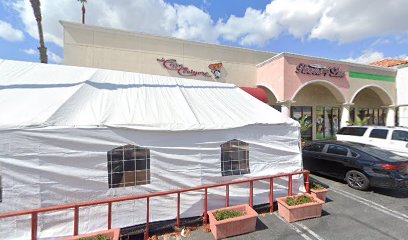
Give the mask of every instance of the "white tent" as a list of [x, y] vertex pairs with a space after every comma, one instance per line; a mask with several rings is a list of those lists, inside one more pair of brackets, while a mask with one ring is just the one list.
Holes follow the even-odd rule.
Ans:
[[[301, 155], [299, 147], [299, 124], [249, 95], [234, 85], [221, 83], [89, 68], [0, 60], [0, 167], [2, 199], [0, 203], [0, 213], [94, 200], [148, 193], [297, 171], [302, 169]], [[73, 234], [73, 211], [39, 215], [39, 238]], [[145, 200], [113, 204], [113, 228], [145, 223]], [[80, 214], [80, 233], [106, 229], [107, 220], [106, 206], [81, 209]], [[25, 239], [30, 236], [30, 216], [0, 220], [0, 236]], [[172, 197], [151, 198], [151, 221], [175, 219], [176, 200]], [[202, 193], [183, 193], [180, 217], [200, 216], [203, 211]], [[248, 185], [231, 187], [230, 204], [248, 203]], [[211, 189], [209, 193], [209, 210], [224, 206], [225, 189]], [[261, 182], [255, 183], [254, 204], [268, 203], [269, 185]], [[287, 194], [287, 180], [275, 181], [275, 198]], [[295, 178], [293, 192], [297, 193], [304, 190], [301, 178]]]

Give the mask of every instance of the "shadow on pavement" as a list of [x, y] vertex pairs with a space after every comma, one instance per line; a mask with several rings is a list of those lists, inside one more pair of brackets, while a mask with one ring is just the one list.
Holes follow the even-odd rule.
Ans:
[[408, 189], [392, 189], [374, 188], [374, 187], [370, 189], [375, 193], [392, 197], [397, 198], [408, 198]]
[[256, 226], [256, 231], [259, 231], [268, 229], [268, 228], [259, 218], [258, 216]]

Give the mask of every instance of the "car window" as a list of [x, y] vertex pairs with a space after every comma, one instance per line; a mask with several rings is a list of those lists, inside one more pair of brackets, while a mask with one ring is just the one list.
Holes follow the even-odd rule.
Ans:
[[354, 157], [358, 157], [359, 155], [359, 154], [353, 151], [349, 151], [351, 152], [351, 156]]
[[329, 145], [328, 150], [327, 148], [327, 153], [339, 155], [343, 156], [347, 156], [348, 154], [348, 149], [344, 147], [336, 145]]
[[359, 150], [364, 152], [372, 156], [373, 156], [384, 159], [389, 159], [392, 157], [397, 156], [399, 156], [394, 153], [390, 151], [384, 150], [377, 147], [372, 146], [368, 145], [355, 145], [355, 147]]
[[373, 129], [371, 132], [369, 137], [373, 138], [386, 139], [388, 132], [388, 130], [384, 129]]
[[306, 147], [305, 145], [304, 150], [314, 152], [322, 152], [323, 148], [324, 148], [324, 144], [312, 144], [307, 146]]
[[408, 142], [408, 133], [407, 131], [395, 130], [394, 129], [392, 136], [392, 140], [395, 140]]
[[366, 127], [343, 127], [338, 133], [338, 134], [345, 135], [359, 136], [363, 136], [367, 129]]

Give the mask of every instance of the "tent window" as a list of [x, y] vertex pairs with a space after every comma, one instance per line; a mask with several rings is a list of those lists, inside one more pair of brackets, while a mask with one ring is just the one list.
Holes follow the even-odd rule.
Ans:
[[150, 150], [146, 148], [141, 147], [132, 145], [128, 145], [119, 147], [112, 150], [107, 153], [108, 163], [108, 170], [109, 188], [113, 188], [133, 186], [150, 184]]
[[0, 174], [0, 204], [2, 201], [2, 177]]
[[221, 145], [221, 168], [222, 176], [241, 175], [250, 173], [249, 162], [249, 144], [239, 140], [234, 139], [225, 143]]

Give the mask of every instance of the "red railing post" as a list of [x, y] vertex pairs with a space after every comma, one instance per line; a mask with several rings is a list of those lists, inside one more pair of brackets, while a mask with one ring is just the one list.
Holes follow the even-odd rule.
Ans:
[[229, 184], [226, 184], [226, 207], [229, 207]]
[[269, 190], [270, 190], [269, 200], [270, 206], [270, 212], [271, 214], [274, 210], [274, 207], [273, 202], [274, 194], [273, 190], [274, 192], [273, 183], [273, 178], [270, 178]]
[[310, 180], [309, 173], [305, 173], [304, 176], [305, 174], [305, 184], [306, 192], [309, 193], [310, 193], [310, 187], [309, 182]]
[[298, 171], [300, 172], [289, 173], [246, 179], [238, 180], [230, 182], [205, 185], [176, 190], [152, 193], [140, 195], [100, 200], [55, 206], [30, 210], [26, 210], [0, 214], [0, 219], [19, 216], [31, 215], [31, 238], [36, 240], [38, 232], [38, 214], [54, 211], [62, 211], [70, 209], [74, 209], [74, 235], [78, 235], [79, 231], [79, 208], [108, 204], [108, 229], [112, 229], [112, 204], [117, 202], [132, 201], [146, 198], [147, 204], [145, 237], [147, 240], [149, 236], [150, 214], [150, 198], [152, 197], [163, 196], [177, 193], [178, 197], [178, 207], [177, 211], [178, 219], [177, 224], [180, 225], [180, 204], [181, 193], [188, 192], [205, 190], [204, 207], [203, 221], [206, 226], [208, 222], [208, 189], [217, 187], [226, 186], [226, 205], [230, 206], [230, 185], [239, 184], [250, 183], [250, 205], [253, 206], [254, 202], [253, 183], [257, 181], [269, 180], [270, 195], [269, 197], [270, 209], [271, 213], [274, 209], [273, 203], [274, 197], [274, 179], [288, 177], [288, 195], [293, 195], [293, 176], [303, 174], [304, 178], [305, 188], [308, 193], [310, 190], [310, 172], [306, 171]]
[[108, 205], [108, 229], [111, 229], [112, 225], [112, 202], [109, 202]]
[[77, 236], [79, 231], [78, 228], [79, 230], [79, 208], [80, 207], [76, 206], [74, 208], [74, 236]]
[[250, 206], [253, 207], [253, 181], [250, 181]]
[[207, 222], [208, 218], [207, 220], [208, 203], [208, 190], [209, 189], [205, 188], [205, 192], [204, 207], [204, 212], [203, 217], [204, 225], [206, 225], [208, 221]]
[[35, 212], [31, 214], [31, 238], [32, 240], [36, 240], [37, 238], [38, 221], [38, 214]]
[[288, 186], [288, 196], [292, 196], [292, 175], [287, 176], [289, 177]]
[[177, 228], [180, 228], [180, 192], [178, 192], [177, 195], [177, 217], [176, 224]]
[[146, 197], [146, 205], [147, 203], [146, 208], [146, 227], [144, 237], [145, 240], [148, 240], [149, 236], [149, 223], [150, 207], [150, 201], [149, 197]]

